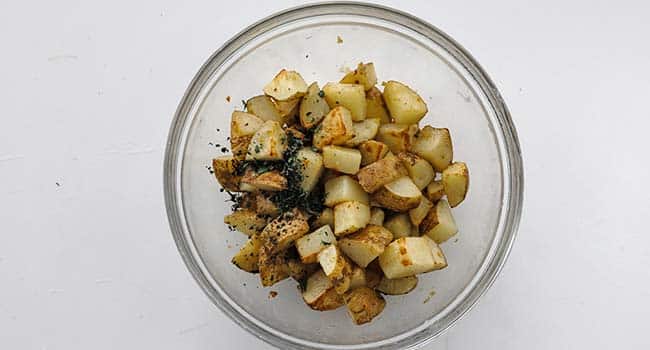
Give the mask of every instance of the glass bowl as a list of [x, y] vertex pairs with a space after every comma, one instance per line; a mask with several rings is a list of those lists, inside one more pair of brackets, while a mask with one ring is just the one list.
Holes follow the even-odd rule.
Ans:
[[[475, 60], [459, 44], [436, 28], [420, 19], [389, 8], [359, 3], [324, 3], [304, 6], [283, 11], [246, 28], [214, 53], [200, 69], [183, 97], [171, 126], [164, 165], [165, 198], [171, 229], [178, 248], [189, 270], [210, 299], [235, 322], [259, 338], [282, 349], [405, 349], [424, 344], [449, 327], [470, 308], [492, 283], [506, 259], [516, 233], [521, 211], [523, 187], [522, 161], [515, 129], [505, 105], [495, 86]], [[246, 238], [242, 234], [229, 231], [221, 220], [231, 210], [214, 178], [206, 169], [212, 158], [221, 154], [220, 145], [228, 145], [229, 121], [233, 109], [242, 108], [240, 101], [259, 94], [263, 86], [282, 68], [295, 69], [309, 82], [338, 81], [346, 68], [354, 68], [359, 61], [373, 61], [380, 80], [400, 80], [414, 88], [427, 102], [430, 111], [421, 124], [449, 127], [454, 141], [454, 158], [468, 163], [472, 178], [467, 200], [453, 211], [461, 232], [442, 246], [450, 265], [446, 269], [421, 276], [417, 288], [408, 295], [388, 297], [384, 312], [369, 324], [355, 327], [343, 308], [327, 312], [312, 311], [303, 303], [294, 281], [286, 280], [270, 288], [261, 288], [258, 276], [243, 272], [229, 262]], [[278, 291], [278, 297], [270, 298], [269, 291]]]

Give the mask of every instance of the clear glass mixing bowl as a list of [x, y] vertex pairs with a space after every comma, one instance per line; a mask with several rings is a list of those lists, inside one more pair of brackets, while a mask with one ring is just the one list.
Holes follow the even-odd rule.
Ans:
[[[393, 9], [360, 3], [317, 4], [286, 10], [248, 27], [215, 52], [200, 69], [181, 101], [170, 130], [164, 167], [165, 198], [172, 232], [179, 250], [191, 273], [211, 300], [237, 323], [256, 336], [282, 349], [404, 349], [421, 345], [449, 327], [470, 308], [492, 283], [506, 259], [517, 229], [521, 211], [523, 188], [522, 159], [515, 129], [503, 100], [492, 82], [474, 59], [455, 41], [427, 22]], [[360, 61], [374, 61], [379, 80], [399, 80], [416, 89], [428, 104], [430, 111], [422, 123], [449, 128], [454, 139], [454, 157], [469, 164], [472, 179], [468, 198], [454, 211], [460, 230], [456, 238], [442, 245], [450, 266], [446, 269], [421, 276], [417, 289], [406, 296], [388, 296], [384, 312], [370, 324], [354, 327], [344, 308], [328, 312], [315, 312], [305, 306], [293, 281], [287, 280], [271, 288], [260, 288], [258, 276], [244, 273], [229, 262], [246, 238], [242, 234], [228, 231], [222, 221], [229, 208], [213, 177], [205, 168], [220, 151], [214, 144], [227, 145], [230, 115], [234, 108], [241, 108], [241, 100], [261, 93], [261, 89], [282, 67], [297, 70], [308, 81], [328, 82], [340, 79], [345, 68], [352, 68]], [[270, 289], [279, 292], [277, 298], [268, 299]]]

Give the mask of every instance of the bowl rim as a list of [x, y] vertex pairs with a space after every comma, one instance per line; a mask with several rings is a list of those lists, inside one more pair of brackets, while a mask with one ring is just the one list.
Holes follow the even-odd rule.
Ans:
[[[275, 13], [252, 24], [229, 39], [206, 60], [194, 77], [185, 92], [174, 115], [168, 136], [164, 159], [163, 178], [165, 204], [171, 232], [180, 255], [195, 280], [213, 303], [232, 320], [254, 336], [278, 348], [291, 349], [412, 349], [425, 345], [443, 333], [452, 326], [472, 308], [493, 283], [503, 267], [512, 248], [516, 236], [522, 213], [524, 190], [523, 160], [516, 130], [508, 109], [496, 86], [481, 66], [466, 49], [438, 28], [425, 21], [407, 13], [386, 6], [362, 2], [333, 1], [313, 3], [289, 8]], [[219, 66], [256, 34], [294, 20], [312, 16], [311, 12], [316, 12], [320, 15], [358, 15], [377, 18], [395, 23], [417, 32], [440, 45], [459, 62], [464, 66], [485, 94], [494, 112], [502, 133], [506, 159], [509, 183], [504, 181], [503, 207], [505, 211], [501, 238], [491, 259], [485, 268], [485, 272], [454, 309], [440, 320], [442, 326], [436, 327], [432, 324], [409, 336], [404, 336], [407, 332], [374, 343], [351, 345], [328, 345], [306, 341], [276, 330], [271, 327], [265, 328], [251, 321], [213, 289], [202, 268], [195, 258], [196, 253], [186, 228], [182, 207], [179, 159], [183, 153], [177, 151], [182, 145], [184, 131], [189, 113], [209, 75], [210, 68]]]

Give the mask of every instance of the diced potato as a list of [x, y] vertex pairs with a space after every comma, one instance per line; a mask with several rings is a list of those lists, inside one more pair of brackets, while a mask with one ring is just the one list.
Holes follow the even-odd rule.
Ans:
[[246, 157], [247, 160], [283, 160], [283, 154], [287, 147], [287, 135], [278, 122], [272, 121], [266, 121], [263, 125], [254, 135], [249, 145]]
[[267, 197], [263, 194], [259, 192], [255, 194], [254, 201], [254, 210], [260, 215], [265, 215], [273, 217], [279, 215], [279, 208]]
[[444, 188], [442, 182], [443, 181], [434, 180], [427, 186], [425, 196], [433, 203], [435, 203], [441, 199], [444, 195]]
[[362, 84], [365, 90], [370, 90], [377, 83], [377, 79], [376, 74], [373, 63], [366, 63], [368, 64], [359, 63], [356, 69], [346, 74], [339, 83], [352, 84]]
[[418, 134], [411, 148], [412, 153], [413, 152], [430, 162], [434, 169], [439, 172], [444, 171], [449, 165], [453, 158], [453, 148], [449, 130], [445, 128], [434, 128], [430, 126], [425, 126]]
[[438, 201], [425, 218], [420, 225], [420, 231], [426, 234], [437, 243], [443, 243], [453, 236], [458, 232], [457, 226], [451, 212], [450, 206], [446, 200], [443, 199]]
[[332, 282], [337, 293], [342, 294], [346, 292], [349, 289], [352, 272], [352, 266], [336, 245], [329, 245], [318, 254], [318, 261], [326, 275]]
[[386, 303], [383, 297], [375, 291], [367, 287], [360, 287], [353, 290], [349, 293], [345, 295], [345, 301], [349, 312], [355, 324], [359, 325], [364, 324], [369, 322], [383, 311]]
[[409, 87], [397, 81], [389, 81], [384, 84], [384, 99], [389, 111], [396, 123], [407, 124], [417, 124], [424, 116], [428, 110], [426, 105], [422, 98], [414, 91]]
[[396, 154], [403, 151], [407, 151], [413, 144], [418, 130], [418, 126], [414, 124], [394, 124], [384, 124], [380, 126], [376, 139], [376, 140], [386, 144], [392, 152]]
[[379, 119], [381, 124], [386, 124], [391, 123], [391, 118], [386, 107], [381, 93], [379, 89], [374, 87], [367, 91], [366, 92], [366, 112], [367, 118], [375, 118]]
[[264, 229], [268, 222], [255, 211], [250, 209], [240, 209], [232, 212], [224, 217], [224, 223], [230, 226], [236, 230], [250, 236], [258, 233]]
[[244, 136], [250, 136], [254, 135], [256, 131], [260, 129], [264, 123], [264, 121], [253, 114], [240, 111], [234, 111], [231, 116], [230, 133], [230, 137], [233, 138]]
[[343, 297], [335, 291], [334, 286], [329, 278], [325, 274], [323, 270], [319, 269], [307, 279], [306, 287], [302, 294], [303, 299], [305, 303], [315, 310], [322, 311], [333, 310], [341, 306], [345, 303]]
[[356, 149], [348, 148], [337, 146], [323, 146], [323, 165], [328, 168], [347, 174], [355, 174], [359, 171], [361, 160], [361, 153]]
[[426, 197], [422, 197], [419, 205], [415, 208], [409, 211], [409, 217], [412, 224], [416, 227], [418, 227], [428, 214], [431, 208], [433, 208], [433, 203], [429, 201]]
[[309, 87], [306, 94], [303, 98], [299, 110], [300, 122], [303, 127], [309, 129], [320, 123], [329, 112], [330, 108], [324, 98], [319, 95], [321, 91], [317, 83], [313, 82]]
[[382, 253], [387, 245], [392, 241], [393, 237], [392, 233], [384, 227], [373, 225], [367, 225], [362, 231], [344, 238], [339, 241], [339, 247], [351, 260], [361, 267], [365, 267]]
[[334, 227], [334, 217], [333, 210], [330, 208], [325, 208], [318, 216], [315, 220], [313, 224], [313, 227], [320, 227], [325, 225], [329, 225], [331, 227], [329, 228]]
[[372, 193], [381, 188], [385, 185], [409, 174], [401, 161], [396, 157], [387, 157], [379, 160], [364, 167], [358, 172], [357, 177], [362, 188], [368, 193]]
[[309, 231], [309, 227], [306, 216], [300, 211], [295, 209], [273, 220], [264, 228], [259, 237], [264, 241], [264, 245], [268, 246], [269, 254], [274, 254], [285, 250], [294, 243], [295, 240], [301, 237]]
[[408, 215], [404, 213], [400, 213], [392, 216], [384, 222], [384, 227], [390, 231], [393, 235], [394, 239], [404, 237], [413, 236], [413, 226], [410, 220]]
[[308, 86], [300, 74], [294, 71], [289, 71], [282, 69], [264, 88], [264, 93], [269, 96], [270, 96], [279, 101], [285, 101], [303, 96], [307, 92]]
[[368, 205], [357, 201], [349, 201], [338, 204], [334, 207], [334, 233], [338, 236], [343, 236], [357, 231], [367, 225], [370, 219], [370, 210]]
[[350, 282], [349, 289], [352, 290], [359, 287], [367, 285], [367, 281], [366, 274], [364, 269], [359, 267], [360, 266], [353, 266], [352, 269], [352, 273], [350, 277]]
[[435, 242], [426, 236], [420, 237], [405, 237], [399, 238], [388, 245], [384, 251], [379, 257], [379, 263], [386, 277], [392, 279], [410, 276], [435, 270], [441, 269], [447, 266], [446, 259]]
[[302, 164], [301, 171], [302, 174], [301, 187], [303, 191], [308, 192], [312, 191], [317, 184], [324, 170], [323, 161], [323, 157], [318, 153], [306, 147], [299, 150], [296, 155], [298, 161]]
[[412, 153], [406, 152], [399, 152], [398, 157], [403, 163], [408, 172], [409, 175], [418, 188], [422, 191], [435, 177], [435, 173], [430, 163], [424, 159]]
[[336, 244], [336, 239], [329, 225], [325, 225], [312, 232], [296, 240], [295, 245], [301, 260], [304, 263], [316, 263], [318, 259], [317, 258], [319, 252], [330, 245]]
[[278, 170], [268, 171], [260, 174], [256, 173], [249, 168], [241, 179], [241, 182], [248, 184], [260, 190], [269, 191], [279, 191], [283, 190], [287, 188], [287, 180]]
[[403, 278], [390, 279], [383, 277], [379, 283], [376, 288], [381, 293], [389, 295], [401, 295], [406, 294], [410, 292], [417, 286], [418, 280], [416, 276], [401, 277]]
[[410, 177], [405, 176], [385, 185], [373, 194], [372, 198], [379, 206], [398, 212], [404, 212], [409, 210], [418, 206], [422, 197], [421, 193]]
[[343, 144], [354, 137], [354, 128], [350, 111], [343, 107], [336, 107], [329, 111], [323, 120], [321, 124], [316, 127], [313, 137], [313, 146], [321, 149], [327, 145], [339, 145]]
[[273, 101], [270, 97], [264, 95], [261, 95], [250, 98], [246, 103], [246, 110], [264, 121], [275, 121], [280, 123], [283, 122], [283, 117], [277, 109]]
[[365, 91], [363, 85], [354, 84], [332, 83], [327, 83], [323, 88], [325, 95], [325, 99], [330, 107], [331, 108], [342, 106], [349, 110], [353, 121], [361, 121], [366, 119], [366, 108]]
[[239, 268], [243, 270], [251, 273], [255, 273], [259, 272], [259, 267], [258, 263], [259, 257], [259, 252], [262, 245], [262, 241], [256, 236], [251, 236], [251, 238], [242, 246], [240, 250], [232, 259], [232, 263]]
[[357, 147], [362, 143], [370, 140], [374, 138], [378, 131], [380, 124], [380, 120], [375, 118], [373, 119], [366, 119], [362, 121], [353, 123], [354, 137], [346, 142], [344, 146], [353, 147]]
[[230, 138], [230, 144], [232, 153], [234, 158], [239, 161], [244, 160], [247, 154], [249, 145], [252, 138], [252, 136], [241, 136], [239, 137]]
[[303, 281], [306, 282], [307, 278], [320, 269], [320, 265], [318, 263], [306, 264], [297, 259], [288, 259], [287, 262], [287, 267], [289, 276], [295, 280], [302, 283]]
[[259, 262], [258, 260], [261, 284], [266, 287], [271, 286], [289, 277], [289, 271], [285, 256], [282, 254], [271, 254], [266, 246], [263, 244], [259, 251]]
[[359, 183], [349, 176], [345, 175], [337, 177], [326, 182], [324, 186], [325, 195], [324, 204], [329, 207], [332, 207], [340, 203], [348, 201], [357, 201], [366, 204], [370, 203], [368, 195], [359, 184]]
[[385, 215], [384, 211], [381, 209], [376, 207], [372, 207], [371, 210], [371, 215], [369, 223], [369, 225], [372, 225], [383, 226]]
[[361, 165], [364, 166], [377, 161], [383, 158], [389, 151], [388, 146], [383, 143], [373, 140], [372, 140], [361, 143], [358, 148], [360, 150], [362, 158]]
[[236, 161], [233, 156], [222, 156], [215, 158], [212, 162], [212, 168], [215, 176], [217, 180], [224, 189], [230, 191], [239, 191], [241, 176], [236, 175]]
[[461, 162], [454, 162], [442, 172], [442, 183], [450, 206], [454, 208], [464, 200], [469, 187], [469, 172], [465, 163]]
[[283, 101], [279, 101], [273, 100], [275, 106], [278, 111], [282, 117], [282, 124], [292, 125], [297, 122], [296, 116], [297, 118], [299, 111], [299, 107], [302, 97], [298, 97], [289, 100]]

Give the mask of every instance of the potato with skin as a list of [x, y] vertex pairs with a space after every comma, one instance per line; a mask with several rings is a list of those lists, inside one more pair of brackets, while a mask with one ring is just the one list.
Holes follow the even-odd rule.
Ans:
[[353, 261], [359, 266], [364, 268], [382, 253], [387, 245], [393, 240], [393, 234], [387, 229], [383, 227], [374, 225], [369, 225], [359, 232], [341, 239], [338, 245], [345, 255]]
[[426, 217], [433, 206], [433, 204], [426, 197], [422, 197], [419, 206], [409, 211], [409, 217], [412, 224], [417, 228], [420, 224]]
[[283, 154], [287, 147], [287, 137], [286, 133], [278, 122], [272, 121], [266, 121], [258, 131], [253, 135], [248, 148], [248, 152], [246, 156], [246, 160], [283, 160]]
[[306, 279], [318, 270], [320, 270], [320, 265], [316, 263], [311, 264], [307, 264], [303, 263], [298, 259], [288, 259], [286, 264], [288, 273], [291, 278], [299, 282], [306, 281]]
[[334, 286], [329, 278], [325, 274], [322, 269], [319, 269], [307, 279], [305, 290], [302, 293], [303, 300], [311, 308], [318, 311], [322, 311], [333, 310], [345, 304], [343, 297], [335, 291]]
[[308, 129], [312, 128], [322, 121], [325, 116], [330, 112], [330, 108], [324, 98], [320, 96], [320, 89], [317, 83], [313, 82], [309, 87], [306, 94], [302, 99], [299, 109], [299, 114], [300, 124], [304, 127]]
[[458, 232], [457, 226], [451, 212], [450, 206], [447, 201], [443, 199], [437, 202], [435, 206], [430, 211], [420, 225], [420, 232], [422, 232], [439, 244], [446, 241]]
[[259, 174], [249, 168], [244, 174], [240, 181], [243, 183], [248, 184], [260, 190], [267, 191], [280, 191], [286, 189], [288, 185], [287, 180], [278, 170], [269, 171]]
[[389, 147], [390, 151], [396, 154], [403, 151], [408, 151], [412, 146], [416, 140], [415, 136], [418, 132], [418, 126], [414, 124], [396, 124], [393, 123], [389, 124], [384, 124], [380, 126], [376, 139], [376, 140], [384, 143]]
[[367, 285], [367, 281], [366, 274], [364, 269], [358, 266], [353, 266], [352, 268], [352, 272], [350, 276], [350, 282], [349, 289], [352, 290], [359, 287]]
[[377, 82], [377, 78], [374, 66], [372, 62], [365, 64], [359, 63], [356, 69], [347, 73], [341, 80], [340, 83], [353, 84], [360, 84], [364, 86], [364, 90], [369, 90], [374, 87]]
[[384, 84], [384, 100], [391, 115], [396, 123], [407, 124], [417, 124], [424, 116], [428, 110], [426, 105], [422, 98], [414, 91], [409, 87], [397, 81], [389, 81]]
[[372, 199], [380, 206], [396, 212], [405, 212], [418, 206], [422, 196], [421, 192], [408, 176], [404, 176], [385, 185], [372, 195]]
[[409, 217], [406, 213], [401, 213], [392, 216], [384, 222], [384, 227], [387, 229], [393, 234], [394, 239], [412, 236], [414, 229]]
[[224, 223], [230, 226], [236, 230], [250, 236], [254, 235], [262, 231], [267, 224], [267, 220], [260, 216], [256, 211], [249, 209], [240, 209], [232, 212], [224, 217]]
[[393, 279], [405, 277], [440, 269], [446, 267], [447, 263], [444, 255], [436, 243], [426, 236], [420, 237], [403, 237], [397, 239], [387, 246], [383, 253], [379, 257], [379, 263], [384, 274], [388, 278]]
[[296, 152], [296, 157], [301, 164], [301, 173], [302, 177], [301, 182], [301, 187], [304, 192], [311, 192], [317, 184], [324, 170], [323, 159], [322, 155], [314, 151], [310, 148], [305, 147]]
[[323, 146], [323, 164], [325, 168], [333, 169], [342, 173], [354, 175], [359, 171], [361, 160], [361, 153], [356, 149], [337, 146]]
[[336, 245], [330, 245], [318, 254], [318, 261], [327, 277], [331, 280], [337, 293], [342, 294], [346, 292], [349, 289], [352, 275], [352, 266]]
[[371, 210], [371, 215], [369, 223], [369, 225], [373, 225], [382, 226], [384, 221], [385, 215], [384, 211], [381, 209], [376, 207], [372, 207]]
[[294, 242], [301, 260], [304, 263], [314, 263], [318, 262], [318, 255], [322, 250], [331, 245], [336, 245], [337, 241], [333, 232], [329, 225], [324, 225], [313, 232], [301, 237]]
[[415, 141], [411, 147], [411, 152], [415, 153], [430, 162], [434, 169], [439, 172], [444, 171], [449, 165], [453, 159], [453, 149], [451, 137], [448, 129], [444, 128], [434, 128], [430, 126], [425, 126], [417, 135]]
[[408, 174], [419, 189], [422, 190], [435, 178], [435, 172], [429, 162], [422, 158], [412, 153], [406, 152], [401, 152], [396, 156], [400, 159], [407, 170]]
[[337, 177], [326, 182], [324, 186], [325, 195], [324, 204], [329, 207], [333, 207], [340, 203], [348, 201], [357, 201], [365, 204], [369, 204], [369, 196], [363, 189], [356, 180], [349, 176], [346, 175]]
[[233, 257], [231, 261], [234, 265], [243, 270], [247, 272], [254, 273], [259, 272], [259, 267], [258, 263], [259, 257], [259, 252], [262, 245], [262, 241], [254, 234], [241, 248], [237, 254]]
[[236, 174], [237, 161], [233, 156], [219, 156], [221, 157], [214, 158], [212, 162], [212, 169], [216, 178], [219, 183], [224, 189], [232, 192], [236, 192], [240, 191], [240, 187], [241, 177]]
[[383, 99], [382, 94], [378, 88], [374, 87], [367, 91], [366, 92], [366, 114], [367, 118], [375, 118], [379, 119], [381, 124], [386, 124], [391, 123], [391, 118], [386, 107]]
[[391, 295], [403, 295], [408, 293], [412, 291], [417, 285], [419, 279], [415, 276], [401, 277], [403, 278], [390, 279], [383, 277], [378, 285], [377, 284], [376, 290], [384, 294]]
[[343, 144], [354, 137], [354, 129], [350, 111], [343, 107], [336, 107], [329, 111], [321, 123], [315, 129], [313, 137], [313, 146], [320, 149], [327, 145], [339, 145]]
[[442, 183], [450, 206], [453, 208], [460, 204], [465, 199], [469, 185], [469, 172], [466, 164], [462, 162], [454, 162], [442, 172]]
[[370, 140], [374, 138], [378, 131], [380, 124], [380, 120], [375, 118], [373, 119], [368, 118], [362, 121], [353, 123], [354, 134], [355, 136], [351, 139], [347, 141], [344, 145], [348, 147], [357, 147], [362, 143]]
[[373, 140], [369, 140], [359, 145], [358, 148], [361, 153], [362, 158], [361, 161], [361, 166], [365, 166], [372, 163], [377, 161], [385, 157], [389, 151], [388, 146], [381, 142]]
[[370, 210], [369, 206], [361, 202], [353, 201], [349, 201], [338, 204], [334, 207], [334, 233], [339, 237], [355, 232], [365, 227], [368, 223], [370, 219]]
[[285, 101], [301, 97], [306, 94], [308, 87], [306, 83], [300, 74], [294, 71], [289, 71], [283, 68], [264, 88], [264, 93], [278, 101]]
[[342, 106], [349, 110], [353, 121], [361, 121], [366, 119], [366, 106], [365, 91], [363, 85], [355, 84], [331, 83], [332, 82], [326, 84], [323, 88], [325, 95], [325, 100], [331, 108]]
[[254, 194], [254, 209], [257, 214], [261, 215], [265, 215], [275, 217], [280, 214], [279, 208], [267, 197], [263, 194], [258, 192]]
[[444, 187], [442, 183], [442, 181], [434, 180], [427, 187], [425, 193], [426, 197], [433, 203], [435, 203], [441, 199], [445, 194], [444, 191]]
[[386, 303], [383, 297], [375, 291], [367, 287], [360, 287], [353, 290], [345, 295], [345, 301], [349, 312], [355, 324], [359, 325], [364, 324], [369, 322], [383, 311]]
[[277, 253], [285, 250], [294, 243], [295, 240], [301, 237], [309, 231], [309, 227], [306, 216], [299, 209], [294, 209], [293, 211], [285, 213], [281, 216], [273, 220], [268, 224], [266, 226], [260, 234], [260, 238], [264, 241], [264, 247], [268, 247], [268, 251], [269, 255], [273, 255]]
[[317, 217], [313, 223], [313, 227], [321, 227], [325, 225], [329, 225], [330, 228], [335, 226], [334, 225], [334, 217], [333, 210], [330, 208], [325, 208]]
[[402, 162], [397, 157], [390, 157], [381, 159], [364, 167], [358, 172], [357, 176], [359, 183], [364, 190], [369, 193], [373, 193], [387, 184], [407, 175], [408, 173]]
[[277, 109], [273, 101], [269, 96], [263, 95], [258, 95], [247, 100], [246, 104], [246, 108], [247, 112], [251, 113], [259, 118], [264, 121], [275, 121], [280, 123], [283, 122], [283, 117]]
[[266, 287], [271, 286], [289, 277], [289, 271], [286, 259], [285, 254], [271, 253], [266, 245], [263, 244], [259, 251], [259, 257], [258, 261], [261, 284]]
[[264, 121], [253, 114], [240, 111], [234, 111], [232, 114], [230, 126], [230, 141], [232, 153], [236, 159], [241, 160], [245, 158], [249, 143], [256, 131], [262, 127]]

